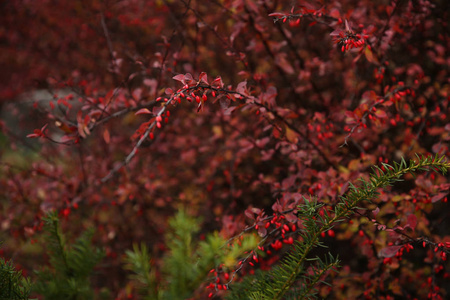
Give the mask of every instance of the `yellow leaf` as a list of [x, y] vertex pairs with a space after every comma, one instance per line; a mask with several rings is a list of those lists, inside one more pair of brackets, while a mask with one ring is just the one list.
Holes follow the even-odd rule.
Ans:
[[110, 134], [108, 129], [105, 129], [103, 133], [103, 137], [106, 144], [109, 144], [110, 142]]
[[289, 142], [297, 144], [298, 142], [298, 137], [297, 133], [292, 130], [287, 126], [286, 127], [286, 137]]
[[213, 126], [212, 130], [215, 136], [219, 138], [221, 138], [223, 136], [223, 132], [221, 127], [217, 126]]
[[365, 50], [364, 54], [365, 54], [367, 60], [372, 63], [379, 65], [379, 62], [375, 55], [373, 53], [371, 49], [368, 48], [370, 47], [366, 47]]
[[391, 200], [393, 202], [398, 202], [403, 200], [404, 198], [405, 197], [400, 195], [396, 195], [392, 197]]
[[348, 174], [350, 173], [349, 169], [348, 169], [345, 167], [341, 165], [339, 165], [338, 168], [340, 172], [344, 174]]

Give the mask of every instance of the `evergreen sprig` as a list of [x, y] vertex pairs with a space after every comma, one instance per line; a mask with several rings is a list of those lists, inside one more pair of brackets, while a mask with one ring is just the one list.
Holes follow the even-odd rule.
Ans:
[[3, 258], [0, 258], [0, 300], [27, 300], [30, 294], [31, 290], [31, 284], [29, 280], [23, 277], [21, 271], [16, 270], [11, 260], [7, 261]]
[[241, 283], [235, 284], [227, 299], [284, 299], [289, 298], [302, 299], [317, 298], [315, 287], [319, 282], [324, 283], [323, 279], [330, 270], [336, 270], [339, 265], [338, 259], [329, 254], [327, 259], [322, 259], [318, 257], [310, 257], [311, 250], [319, 246], [324, 246], [320, 241], [321, 234], [329, 230], [338, 223], [344, 221], [353, 215], [355, 210], [359, 209], [358, 205], [365, 201], [371, 201], [379, 196], [378, 190], [392, 185], [396, 182], [401, 181], [403, 176], [407, 174], [413, 175], [420, 171], [429, 171], [440, 172], [445, 175], [450, 167], [450, 164], [444, 156], [431, 156], [427, 157], [417, 155], [417, 161], [411, 159], [408, 164], [404, 159], [391, 165], [383, 163], [381, 168], [377, 166], [373, 167], [369, 180], [360, 177], [358, 187], [350, 183], [348, 192], [341, 197], [333, 212], [329, 214], [319, 214], [322, 205], [315, 199], [304, 199], [304, 203], [298, 206], [298, 218], [302, 220], [304, 227], [299, 235], [299, 239], [294, 243], [293, 248], [279, 264], [267, 272], [257, 271], [254, 276], [247, 276]]
[[75, 299], [79, 300], [88, 299], [93, 299], [93, 292], [90, 285], [90, 277], [96, 264], [104, 257], [104, 252], [92, 246], [91, 240], [94, 233], [93, 229], [85, 231], [71, 246], [67, 245], [65, 236], [61, 230], [57, 214], [54, 212], [49, 214], [43, 219], [45, 223], [44, 229], [46, 233], [45, 239], [50, 257], [50, 264], [52, 268], [46, 268], [36, 272], [38, 278], [34, 286], [34, 290], [45, 297], [45, 299]]
[[[206, 235], [205, 239], [199, 242], [196, 238], [200, 229], [200, 219], [188, 215], [182, 208], [175, 216], [169, 219], [169, 226], [166, 236], [168, 250], [163, 260], [161, 271], [163, 279], [160, 285], [156, 284], [156, 271], [150, 264], [150, 254], [144, 244], [133, 246], [133, 251], [126, 251], [125, 268], [133, 272], [129, 277], [138, 288], [141, 295], [144, 299], [161, 300], [169, 299], [171, 300], [195, 298], [197, 290], [207, 282], [207, 278], [211, 275], [210, 270], [224, 261], [228, 265], [234, 266], [242, 253], [256, 247], [258, 240], [250, 235], [239, 245], [230, 249], [223, 247], [226, 242], [217, 232]], [[204, 291], [201, 287], [200, 293]]]
[[141, 245], [133, 244], [133, 251], [129, 250], [126, 251], [125, 264], [125, 269], [133, 272], [135, 274], [129, 275], [130, 279], [137, 284], [140, 294], [143, 295], [144, 299], [159, 299], [157, 286], [156, 283], [156, 277], [155, 270], [151, 268], [150, 259], [150, 255], [147, 246], [142, 242]]

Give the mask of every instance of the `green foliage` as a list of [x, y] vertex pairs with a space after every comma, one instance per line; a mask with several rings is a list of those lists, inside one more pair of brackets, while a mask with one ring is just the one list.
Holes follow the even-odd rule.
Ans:
[[169, 220], [170, 227], [166, 236], [168, 251], [163, 261], [162, 273], [164, 277], [162, 286], [156, 286], [155, 281], [155, 270], [151, 268], [149, 261], [150, 256], [145, 245], [138, 246], [134, 244], [133, 251], [126, 251], [125, 268], [135, 273], [129, 278], [140, 287], [142, 295], [147, 299], [184, 299], [192, 297], [197, 289], [204, 283], [207, 282], [210, 270], [224, 261], [231, 265], [235, 264], [238, 258], [243, 252], [255, 248], [259, 241], [253, 236], [244, 239], [242, 244], [231, 249], [225, 248], [226, 241], [216, 233], [207, 235], [204, 241], [196, 242], [196, 237], [199, 231], [201, 220], [190, 216], [184, 211], [180, 210], [174, 217]]
[[96, 264], [102, 259], [104, 255], [102, 251], [93, 247], [91, 241], [94, 232], [92, 229], [84, 232], [73, 245], [69, 246], [66, 241], [66, 237], [61, 231], [59, 220], [56, 213], [50, 213], [44, 218], [45, 224], [44, 229], [47, 234], [45, 238], [46, 244], [50, 258], [50, 262], [51, 268], [45, 268], [37, 273], [38, 278], [34, 288], [36, 292], [44, 296], [45, 299], [75, 299], [73, 300], [93, 299], [93, 292], [90, 286], [90, 277]]
[[155, 270], [151, 268], [150, 259], [150, 255], [146, 245], [142, 243], [140, 247], [136, 244], [133, 245], [133, 251], [129, 250], [126, 251], [125, 265], [125, 269], [129, 270], [135, 273], [129, 276], [131, 280], [137, 284], [139, 291], [144, 297], [144, 299], [158, 299], [158, 295], [156, 283]]
[[[192, 292], [198, 287], [198, 281], [204, 271], [197, 263], [199, 258], [195, 251], [196, 246], [193, 242], [194, 235], [198, 234], [200, 222], [194, 218], [187, 215], [184, 211], [180, 210], [177, 215], [169, 220], [170, 230], [166, 237], [166, 244], [169, 250], [169, 254], [163, 259], [164, 268], [163, 270], [166, 276], [167, 284], [167, 291], [168, 299], [176, 299], [172, 297], [178, 297], [182, 299], [189, 297]], [[204, 263], [208, 263], [206, 260]]]
[[11, 260], [5, 262], [4, 258], [0, 258], [0, 300], [24, 300], [28, 299], [31, 290], [31, 286], [30, 281], [22, 276], [22, 272], [15, 269]]
[[368, 180], [360, 177], [359, 186], [351, 185], [347, 193], [341, 197], [332, 214], [320, 214], [321, 204], [315, 199], [304, 199], [304, 203], [298, 207], [298, 218], [302, 220], [304, 228], [299, 235], [299, 239], [294, 243], [293, 248], [282, 261], [279, 265], [266, 272], [259, 271], [253, 276], [249, 276], [240, 283], [235, 284], [227, 299], [290, 299], [304, 299], [317, 298], [317, 292], [315, 288], [318, 283], [325, 283], [324, 278], [329, 271], [334, 270], [339, 266], [339, 261], [329, 253], [326, 259], [310, 255], [312, 250], [319, 246], [324, 246], [319, 240], [321, 233], [325, 232], [337, 224], [352, 216], [354, 212], [362, 202], [371, 201], [377, 198], [379, 188], [384, 188], [402, 180], [402, 176], [420, 171], [433, 171], [445, 174], [450, 167], [450, 163], [443, 157], [429, 157], [417, 156], [418, 161], [411, 160], [408, 164], [404, 159], [394, 165], [382, 164], [383, 168], [374, 167]]

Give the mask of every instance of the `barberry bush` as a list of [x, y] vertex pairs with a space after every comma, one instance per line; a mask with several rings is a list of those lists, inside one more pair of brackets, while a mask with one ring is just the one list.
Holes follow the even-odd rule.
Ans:
[[[92, 284], [83, 283], [90, 298], [106, 294], [118, 299], [150, 297], [272, 299], [308, 297], [358, 299], [445, 299], [448, 295], [450, 237], [448, 195], [450, 185], [445, 171], [448, 167], [450, 128], [448, 5], [447, 0], [337, 1], [216, 0], [106, 1], [12, 1], [2, 4], [0, 39], [2, 69], [0, 91], [1, 120], [0, 237], [5, 243], [0, 253], [35, 282], [43, 282], [38, 271], [49, 262], [43, 232], [49, 211], [58, 211], [58, 229], [76, 236], [94, 226], [93, 243], [105, 252], [105, 258], [96, 257], [85, 274]], [[68, 238], [69, 245], [78, 243]]]

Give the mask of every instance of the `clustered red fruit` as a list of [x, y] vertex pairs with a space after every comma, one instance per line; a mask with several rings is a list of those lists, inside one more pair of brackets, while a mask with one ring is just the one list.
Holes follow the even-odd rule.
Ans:
[[[350, 31], [346, 31], [348, 32], [341, 32], [338, 39], [334, 42], [340, 46], [340, 50], [343, 52], [350, 50], [354, 48], [359, 48], [361, 52], [366, 44], [366, 40], [369, 36], [365, 34], [355, 34]], [[370, 45], [366, 46], [370, 49], [371, 49]]]

